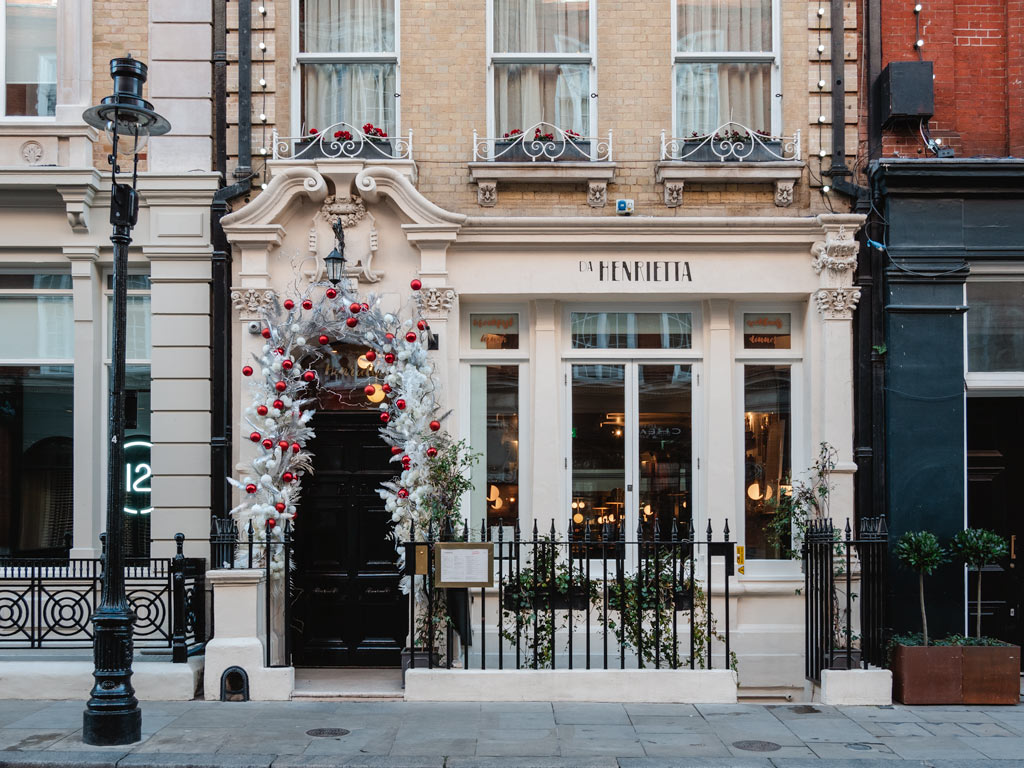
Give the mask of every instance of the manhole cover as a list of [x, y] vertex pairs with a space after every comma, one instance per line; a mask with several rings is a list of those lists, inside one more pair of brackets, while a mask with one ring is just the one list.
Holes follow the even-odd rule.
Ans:
[[859, 751], [869, 751], [873, 748], [869, 745], [861, 743], [849, 743], [845, 744], [845, 748], [852, 750]]
[[733, 746], [746, 751], [763, 752], [770, 752], [780, 750], [781, 746], [774, 742], [758, 740], [745, 740], [733, 742]]
[[338, 737], [348, 735], [351, 731], [341, 728], [317, 728], [306, 731], [306, 735], [313, 737]]
[[809, 714], [820, 713], [820, 710], [812, 706], [808, 705], [800, 705], [796, 706], [793, 706], [789, 708], [791, 712], [798, 714]]

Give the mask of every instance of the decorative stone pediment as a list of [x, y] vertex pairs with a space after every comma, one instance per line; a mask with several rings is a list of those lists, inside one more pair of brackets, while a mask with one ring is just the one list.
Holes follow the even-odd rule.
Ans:
[[824, 270], [834, 273], [842, 273], [856, 269], [859, 244], [845, 226], [840, 226], [836, 232], [827, 232], [825, 241], [815, 242], [811, 250], [814, 257], [812, 265], [816, 274], [820, 274]]
[[367, 216], [367, 211], [362, 200], [357, 197], [330, 195], [324, 201], [320, 209], [323, 217], [331, 226], [337, 221], [341, 221], [342, 226], [346, 228], [353, 227]]

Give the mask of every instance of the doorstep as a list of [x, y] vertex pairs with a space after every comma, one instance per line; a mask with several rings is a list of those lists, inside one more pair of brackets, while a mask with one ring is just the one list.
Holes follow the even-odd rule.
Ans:
[[401, 685], [401, 670], [389, 668], [296, 668], [294, 686], [291, 699], [296, 700], [400, 700], [404, 697]]

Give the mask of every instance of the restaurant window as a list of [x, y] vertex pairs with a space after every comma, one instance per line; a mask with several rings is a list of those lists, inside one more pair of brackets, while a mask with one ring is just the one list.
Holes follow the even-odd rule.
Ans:
[[773, 133], [771, 102], [772, 94], [780, 90], [772, 85], [777, 69], [778, 53], [775, 48], [772, 0], [672, 0], [675, 4], [675, 136], [707, 135], [726, 122], [735, 121], [752, 130]]
[[692, 318], [690, 313], [677, 312], [644, 313], [624, 312], [572, 312], [570, 321], [572, 349], [690, 349], [692, 345]]
[[70, 274], [1, 274], [0, 279], [0, 322], [5, 328], [18, 330], [7, 334], [0, 348], [0, 555], [45, 556], [63, 554], [70, 545], [73, 522], [73, 362], [74, 324]]
[[966, 292], [968, 308], [966, 320], [967, 324], [968, 372], [1024, 372], [1024, 281], [1010, 279], [999, 281], [973, 281], [967, 283]]
[[471, 313], [469, 317], [470, 333], [470, 349], [509, 350], [519, 350], [519, 313]]
[[470, 367], [471, 446], [473, 450], [482, 454], [472, 471], [471, 525], [478, 531], [484, 519], [493, 540], [497, 540], [499, 526], [506, 541], [511, 538], [520, 507], [519, 478], [520, 469], [519, 464], [519, 365], [474, 365]]
[[744, 313], [742, 318], [743, 326], [743, 343], [744, 349], [786, 349], [790, 349], [792, 341], [791, 318], [790, 313]]
[[397, 0], [300, 0], [298, 10], [298, 63], [301, 81], [301, 130], [304, 136], [310, 129], [322, 130], [338, 122], [345, 122], [359, 128], [370, 122], [391, 137], [397, 133], [398, 63]]
[[57, 86], [57, 0], [5, 0], [0, 18], [4, 48], [2, 63], [4, 86], [2, 115], [9, 116], [53, 117], [55, 113]]
[[493, 113], [496, 135], [501, 136], [516, 130], [525, 130], [541, 122], [582, 135], [591, 135], [590, 97], [596, 89], [591, 33], [594, 0], [492, 0], [492, 41]]
[[787, 494], [791, 491], [792, 417], [791, 399], [792, 369], [787, 365], [745, 365], [743, 369], [744, 391], [744, 412], [743, 416], [744, 444], [743, 496], [745, 508], [745, 544], [747, 559], [784, 559], [790, 544], [790, 531], [777, 532], [773, 526], [780, 494]]

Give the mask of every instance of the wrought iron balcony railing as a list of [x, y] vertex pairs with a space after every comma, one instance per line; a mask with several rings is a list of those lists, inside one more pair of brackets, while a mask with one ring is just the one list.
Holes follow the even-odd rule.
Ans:
[[296, 137], [280, 136], [275, 129], [272, 135], [272, 156], [273, 160], [286, 159], [300, 160], [329, 159], [406, 160], [413, 160], [412, 130], [406, 136], [384, 137], [371, 135], [348, 123], [338, 122], [321, 131]]
[[742, 161], [751, 162], [799, 161], [801, 157], [801, 135], [798, 129], [793, 136], [776, 136], [753, 130], [739, 123], [730, 121], [723, 124], [710, 133], [700, 135], [695, 133], [689, 137], [667, 137], [665, 131], [661, 131], [661, 161], [712, 162]]
[[573, 131], [560, 128], [549, 123], [540, 122], [524, 130], [514, 130], [500, 137], [480, 137], [477, 132], [473, 131], [474, 162], [540, 162], [612, 162], [612, 131], [608, 132], [607, 137], [592, 136], [582, 136]]

